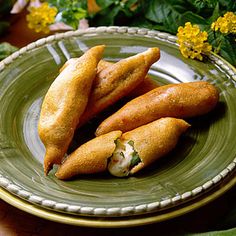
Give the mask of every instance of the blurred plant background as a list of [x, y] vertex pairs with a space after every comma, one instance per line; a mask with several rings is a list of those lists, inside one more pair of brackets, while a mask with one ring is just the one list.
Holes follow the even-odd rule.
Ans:
[[[193, 59], [204, 60], [204, 55], [212, 51], [220, 55], [235, 66], [236, 62], [236, 0], [170, 0], [166, 1], [162, 0], [82, 0], [50, 0], [46, 1], [34, 0], [28, 0], [8, 1], [0, 0], [0, 36], [8, 33], [11, 23], [8, 19], [14, 15], [20, 14], [24, 11], [28, 28], [35, 34], [51, 34], [57, 32], [93, 26], [110, 26], [114, 25], [123, 26], [132, 26], [143, 27], [162, 31], [177, 35], [180, 46], [180, 50], [185, 57], [189, 57]], [[3, 55], [2, 58], [15, 49], [5, 44], [0, 51]], [[5, 54], [2, 52], [7, 49]]]

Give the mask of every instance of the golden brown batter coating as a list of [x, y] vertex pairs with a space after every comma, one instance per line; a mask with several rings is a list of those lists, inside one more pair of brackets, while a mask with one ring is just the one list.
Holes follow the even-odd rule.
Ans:
[[143, 81], [142, 83], [141, 83], [126, 96], [127, 97], [131, 99], [132, 97], [132, 99], [142, 95], [158, 87], [159, 87], [158, 83], [147, 75]]
[[168, 117], [183, 118], [192, 117], [205, 114], [212, 110], [216, 105], [219, 99], [219, 92], [214, 86], [207, 82], [200, 81], [198, 82], [193, 82], [177, 84], [172, 84], [159, 87], [147, 93], [132, 100], [122, 107], [122, 108], [106, 119], [100, 124], [96, 131], [96, 136], [115, 130], [120, 130], [124, 132], [131, 130], [135, 128], [153, 121], [162, 117]]
[[[101, 72], [104, 69], [114, 64], [114, 63], [103, 60], [100, 60], [97, 66], [97, 73]], [[62, 67], [61, 67], [59, 71], [61, 72], [70, 64], [75, 62], [78, 58], [70, 58], [70, 59], [66, 61]]]
[[97, 65], [102, 56], [104, 45], [96, 46], [87, 51], [82, 56], [71, 63], [61, 72], [51, 85], [45, 97], [42, 105], [38, 127], [39, 135], [46, 148], [46, 153], [44, 159], [44, 169], [46, 175], [48, 173], [54, 164], [60, 164], [62, 159], [64, 156], [73, 137], [75, 128], [77, 127], [81, 115], [84, 111], [87, 103], [93, 80], [95, 78]]
[[96, 78], [94, 81], [92, 91], [89, 98], [88, 104], [85, 111], [81, 117], [80, 124], [81, 125], [85, 123], [92, 118], [97, 114], [120, 99], [128, 94], [139, 84], [144, 81], [144, 79], [151, 65], [155, 62], [160, 58], [160, 52], [159, 48], [151, 48], [146, 51], [125, 59], [123, 59], [107, 67], [103, 66], [108, 62], [104, 62], [101, 66], [103, 69], [98, 73]]
[[[128, 87], [126, 90], [128, 94], [124, 94], [124, 97], [133, 98], [144, 94], [148, 92], [153, 89], [157, 88], [159, 86], [155, 80], [151, 79], [147, 74], [144, 79], [142, 78], [136, 82], [136, 86], [135, 84], [131, 84], [133, 88], [130, 92]], [[121, 97], [114, 94], [116, 97], [115, 99], [111, 99], [112, 103], [107, 103], [106, 106], [104, 105], [103, 109], [100, 110], [93, 114], [93, 113], [92, 109], [96, 110], [95, 109], [96, 105], [96, 101], [94, 101], [94, 104], [90, 103], [90, 106], [86, 110], [85, 114], [82, 114], [81, 121], [79, 125], [80, 126], [81, 126], [92, 118], [97, 114], [120, 99]], [[100, 72], [113, 65], [115, 64], [104, 60], [100, 60], [97, 67], [97, 75], [94, 80], [94, 84], [98, 84], [97, 87], [99, 87], [99, 81], [103, 83], [104, 81], [105, 80], [100, 80], [99, 76]], [[69, 64], [74, 62], [77, 58], [71, 58], [66, 62], [60, 70], [61, 71], [65, 69]], [[91, 93], [92, 95], [93, 93], [93, 87]], [[93, 108], [90, 107], [93, 105]], [[99, 95], [102, 96], [102, 95], [103, 94]]]
[[[157, 88], [159, 86], [156, 81], [151, 78], [150, 78], [147, 74], [144, 79], [141, 83], [137, 84], [137, 85], [133, 90], [129, 92], [130, 93], [124, 96], [131, 98], [134, 98], [138, 96], [142, 95], [148, 92], [153, 89]], [[99, 64], [98, 62], [98, 69], [97, 67], [98, 73], [105, 69], [106, 68], [114, 64], [114, 63], [103, 60], [100, 60]], [[95, 82], [96, 80], [98, 78], [95, 78]]]
[[107, 166], [107, 160], [112, 154], [115, 148], [115, 140], [121, 136], [122, 132], [120, 131], [114, 131], [109, 133], [95, 138], [82, 145], [71, 154], [67, 158], [64, 163], [60, 166], [56, 173], [56, 177], [60, 179], [67, 179], [80, 174], [92, 174], [102, 172], [106, 170]]
[[171, 118], [167, 117], [152, 122], [148, 124], [144, 125], [123, 134], [121, 138], [123, 140], [132, 140], [134, 144], [134, 149], [137, 151], [141, 161], [140, 163], [131, 169], [130, 174], [134, 174], [141, 169], [152, 163], [161, 157], [164, 156], [172, 150], [176, 145], [181, 134], [185, 132], [190, 125], [182, 119]]
[[[97, 66], [97, 73], [101, 72], [104, 69], [114, 64], [114, 63], [103, 60], [100, 60]], [[67, 60], [62, 67], [61, 67], [59, 71], [62, 72], [69, 64], [73, 63], [78, 59], [76, 58], [72, 58], [68, 60]]]
[[[98, 74], [103, 70], [109, 67], [110, 66], [111, 66], [115, 63], [113, 62], [109, 62], [105, 60], [100, 60], [99, 64], [98, 62], [97, 72]], [[94, 79], [97, 80], [97, 78]]]
[[[131, 97], [133, 98], [144, 94], [145, 93], [149, 92], [149, 91], [158, 87], [159, 86], [158, 83], [147, 75], [146, 75], [144, 80], [140, 83], [128, 94], [125, 96]], [[109, 62], [104, 60], [100, 60], [97, 67], [97, 72], [98, 74], [103, 70], [114, 64], [113, 62]], [[60, 70], [60, 72], [67, 66], [71, 63], [77, 59], [75, 58], [71, 58], [66, 62]], [[99, 80], [99, 77], [95, 77], [94, 81]]]

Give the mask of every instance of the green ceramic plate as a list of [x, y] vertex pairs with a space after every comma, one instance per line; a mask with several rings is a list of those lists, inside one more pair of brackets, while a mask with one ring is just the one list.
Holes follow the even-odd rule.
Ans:
[[[236, 157], [236, 146], [234, 140], [236, 133], [236, 90], [235, 86], [236, 74], [235, 69], [222, 59], [212, 54], [205, 63], [183, 58], [178, 50], [175, 37], [165, 33], [144, 29], [121, 27], [100, 27], [81, 31], [69, 32], [48, 37], [31, 44], [17, 52], [0, 63], [0, 156], [1, 160], [0, 171], [0, 185], [5, 191], [15, 195], [15, 199], [21, 199], [43, 210], [72, 216], [95, 218], [97, 222], [100, 217], [106, 217], [107, 221], [114, 217], [126, 219], [126, 217], [147, 217], [151, 214], [161, 215], [164, 211], [175, 212], [183, 206], [190, 205], [199, 201], [205, 196], [211, 196], [217, 189], [235, 176]], [[161, 84], [188, 82], [200, 80], [208, 81], [218, 87], [220, 92], [220, 102], [214, 111], [206, 116], [194, 118], [188, 121], [192, 126], [182, 138], [173, 152], [147, 169], [132, 177], [122, 179], [113, 177], [106, 173], [99, 175], [82, 176], [70, 181], [61, 181], [55, 178], [52, 171], [49, 176], [44, 177], [42, 164], [45, 150], [39, 139], [37, 131], [37, 124], [42, 100], [49, 86], [58, 73], [59, 69], [68, 58], [80, 56], [88, 48], [100, 44], [106, 44], [104, 58], [111, 61], [116, 61], [143, 51], [150, 47], [161, 47], [161, 59], [153, 65], [149, 72], [150, 76]], [[81, 130], [82, 136], [76, 135], [72, 147], [78, 145], [79, 140], [90, 138], [97, 124], [96, 120]]]

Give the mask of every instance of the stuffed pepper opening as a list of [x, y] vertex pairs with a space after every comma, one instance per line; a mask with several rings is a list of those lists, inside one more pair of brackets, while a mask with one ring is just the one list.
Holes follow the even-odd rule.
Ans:
[[134, 146], [134, 142], [131, 140], [124, 140], [118, 139], [115, 141], [116, 147], [111, 157], [108, 165], [108, 169], [111, 174], [118, 177], [124, 177], [129, 175], [132, 168], [139, 164], [141, 160], [138, 153], [135, 149]]

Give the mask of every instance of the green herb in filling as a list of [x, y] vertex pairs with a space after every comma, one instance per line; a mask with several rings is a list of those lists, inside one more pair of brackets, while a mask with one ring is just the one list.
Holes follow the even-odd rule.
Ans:
[[133, 147], [134, 150], [134, 141], [133, 140], [129, 140], [128, 143], [129, 145]]
[[123, 152], [120, 152], [120, 154], [124, 159], [125, 157], [125, 156]]
[[130, 170], [139, 163], [141, 162], [141, 160], [138, 154], [138, 152], [136, 152], [134, 146], [134, 142], [133, 140], [129, 140], [128, 143], [131, 147], [132, 146], [134, 152], [132, 153], [132, 157], [129, 168]]
[[130, 166], [130, 170], [131, 169], [139, 163], [141, 162], [141, 160], [138, 154], [136, 153], [134, 153], [134, 155], [131, 160]]
[[120, 148], [124, 150], [125, 150], [125, 146], [121, 141], [119, 138], [114, 141], [116, 146], [116, 148]]

